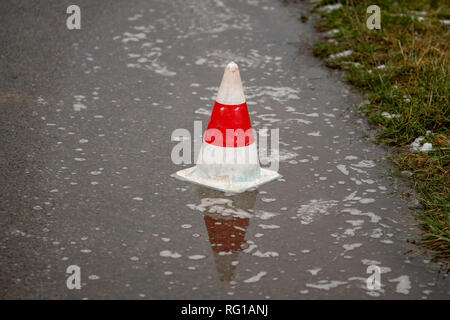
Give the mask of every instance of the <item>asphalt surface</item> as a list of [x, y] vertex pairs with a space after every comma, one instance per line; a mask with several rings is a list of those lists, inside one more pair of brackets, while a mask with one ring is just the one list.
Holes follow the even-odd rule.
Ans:
[[[385, 151], [371, 142], [368, 126], [353, 110], [364, 99], [344, 84], [339, 74], [328, 69], [310, 53], [312, 44], [319, 38], [311, 22], [299, 23], [299, 9], [307, 10], [307, 3], [287, 8], [278, 1], [80, 1], [82, 30], [67, 30], [66, 23], [68, 1], [3, 1], [0, 10], [0, 74], [1, 138], [0, 298], [75, 299], [125, 298], [130, 299], [314, 299], [337, 298], [376, 299], [406, 299], [449, 298], [448, 276], [414, 245], [405, 241], [418, 235], [413, 213], [399, 194], [399, 183], [389, 178]], [[239, 64], [253, 128], [280, 129], [280, 170], [283, 178], [241, 195], [231, 196], [174, 179], [171, 175], [186, 166], [172, 164], [170, 155], [175, 143], [170, 136], [177, 127], [193, 131], [193, 120], [201, 120], [205, 129], [225, 65], [232, 60]], [[381, 267], [381, 289], [369, 290], [366, 285], [367, 269], [371, 264]], [[69, 290], [66, 285], [68, 266], [77, 265], [81, 270], [81, 290]]]

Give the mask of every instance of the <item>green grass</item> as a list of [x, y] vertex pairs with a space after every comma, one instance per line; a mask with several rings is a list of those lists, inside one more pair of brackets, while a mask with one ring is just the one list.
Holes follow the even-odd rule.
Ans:
[[[395, 147], [393, 158], [400, 170], [410, 170], [413, 174], [412, 179], [419, 196], [419, 201], [423, 208], [417, 215], [422, 231], [422, 243], [435, 251], [440, 258], [450, 261], [450, 220], [449, 216], [450, 190], [450, 112], [449, 99], [450, 79], [449, 70], [450, 26], [439, 21], [450, 19], [450, 3], [445, 0], [398, 0], [368, 1], [344, 0], [342, 1], [322, 1], [317, 7], [338, 2], [343, 4], [343, 8], [327, 13], [320, 13], [321, 17], [317, 27], [321, 32], [336, 29], [340, 32], [329, 36], [316, 45], [315, 54], [325, 59], [328, 67], [344, 69], [348, 82], [362, 89], [368, 96], [369, 103], [361, 108], [372, 124], [380, 128], [378, 136], [378, 142]], [[366, 19], [370, 16], [366, 12], [367, 6], [377, 4], [381, 9], [381, 30], [369, 30], [366, 26]], [[432, 143], [434, 149], [429, 152], [412, 152], [408, 146], [419, 136], [425, 136], [424, 142]], [[329, 55], [352, 49], [352, 54], [344, 58], [330, 59]], [[383, 111], [396, 116], [390, 119], [382, 115]], [[421, 16], [419, 11], [426, 11], [426, 15]]]

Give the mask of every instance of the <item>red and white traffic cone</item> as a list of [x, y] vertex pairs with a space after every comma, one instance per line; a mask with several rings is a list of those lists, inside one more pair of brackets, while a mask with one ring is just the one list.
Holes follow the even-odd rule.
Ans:
[[176, 172], [176, 177], [207, 187], [225, 192], [240, 193], [281, 177], [277, 172], [261, 168], [259, 164], [257, 148], [244, 95], [242, 84], [237, 63], [231, 62], [226, 67], [209, 123], [200, 151], [196, 166]]

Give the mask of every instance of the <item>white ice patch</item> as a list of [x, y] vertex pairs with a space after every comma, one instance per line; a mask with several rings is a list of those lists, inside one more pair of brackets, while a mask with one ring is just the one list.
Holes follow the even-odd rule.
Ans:
[[249, 240], [248, 242], [247, 240], [248, 246], [245, 250], [242, 251], [245, 253], [249, 253], [258, 247], [257, 246], [256, 243], [255, 245], [253, 241]]
[[419, 150], [423, 152], [427, 152], [432, 150], [433, 148], [432, 144], [430, 143], [424, 143]]
[[287, 161], [293, 159], [299, 155], [295, 152], [291, 152], [286, 150], [282, 150], [272, 149], [268, 151], [266, 148], [259, 147], [259, 158], [261, 163], [264, 164], [268, 164], [277, 161], [282, 162]]
[[200, 205], [190, 204], [186, 204], [190, 209], [197, 210], [201, 212], [216, 213], [225, 216], [233, 216], [241, 218], [249, 218], [253, 215], [239, 208], [235, 208], [233, 205], [233, 200], [229, 199], [219, 198], [202, 198]]
[[277, 215], [278, 214], [270, 212], [262, 211], [257, 211], [256, 214], [256, 216], [262, 220], [267, 220]]
[[224, 61], [233, 61], [237, 63], [241, 68], [252, 68], [264, 70], [265, 69], [271, 69], [277, 72], [282, 72], [281, 66], [283, 61], [277, 57], [270, 56], [261, 54], [256, 49], [252, 49], [244, 55], [240, 55], [233, 51], [232, 50], [224, 51], [216, 49], [217, 50], [210, 51], [206, 53], [205, 58], [201, 57], [197, 57], [197, 59], [204, 59], [206, 64], [211, 67], [216, 68], [223, 68]]
[[79, 111], [88, 109], [87, 108], [87, 106], [83, 104], [79, 103], [75, 103], [74, 105], [73, 103], [73, 107], [74, 111]]
[[39, 96], [36, 101], [37, 103], [42, 105], [46, 105], [49, 103], [45, 101], [45, 99], [40, 96]]
[[425, 137], [421, 136], [417, 138], [410, 144], [410, 148], [411, 147], [413, 151], [419, 151], [419, 150], [421, 146], [421, 141], [425, 139], [423, 138]]
[[204, 62], [208, 61], [204, 58], [200, 58], [196, 60], [195, 63], [197, 65], [202, 65], [206, 63]]
[[260, 210], [253, 213], [248, 212], [240, 208], [236, 208], [233, 203], [233, 200], [229, 199], [221, 198], [202, 198], [200, 204], [187, 204], [188, 207], [193, 210], [197, 210], [201, 212], [207, 212], [211, 214], [219, 214], [223, 216], [230, 216], [244, 219], [245, 218], [257, 217], [262, 220], [267, 220], [279, 214]]
[[128, 20], [131, 21], [135, 21], [141, 18], [142, 18], [142, 14], [135, 14], [134, 16], [128, 17]]
[[323, 268], [318, 267], [316, 268], [306, 270], [314, 276], [318, 274], [322, 269]]
[[77, 102], [73, 104], [73, 110], [79, 112], [77, 111], [86, 110], [87, 108], [87, 106], [81, 102], [85, 100], [85, 96], [81, 95], [75, 95], [74, 98], [76, 101]]
[[[163, 76], [175, 76], [177, 72], [169, 70], [165, 63], [164, 64], [161, 60], [163, 56], [162, 48], [156, 45], [165, 41], [158, 39], [154, 42], [146, 42], [142, 44], [137, 44], [134, 46], [138, 47], [142, 54], [129, 53], [127, 58], [132, 59], [132, 63], [126, 63], [127, 68], [134, 68], [152, 71]], [[138, 43], [139, 41], [147, 39], [147, 33], [153, 32], [153, 28], [146, 28], [141, 28], [144, 32], [137, 33], [133, 33], [125, 32], [122, 38], [122, 42], [129, 45], [133, 46], [133, 44], [127, 42], [134, 42]]]
[[394, 279], [390, 279], [389, 282], [398, 282], [398, 283], [396, 287], [396, 292], [399, 293], [404, 294], [406, 295], [410, 293], [411, 286], [411, 282], [408, 275], [403, 275], [399, 277]]
[[355, 191], [353, 192], [344, 198], [343, 201], [359, 200], [360, 199], [359, 197], [355, 197], [357, 193], [357, 191]]
[[[410, 144], [410, 147], [412, 151], [416, 151], [427, 152], [432, 150], [432, 144], [430, 143], [424, 143], [422, 146], [422, 141], [426, 138], [422, 136], [421, 136], [417, 138]], [[429, 132], [429, 130], [427, 133], [428, 136]]]
[[350, 251], [362, 246], [362, 243], [354, 243], [352, 244], [344, 244], [343, 247], [346, 251]]
[[281, 227], [278, 225], [273, 225], [275, 224], [269, 225], [263, 224], [259, 224], [258, 226], [263, 229], [277, 229]]
[[199, 108], [195, 110], [196, 115], [197, 114], [200, 114], [208, 116], [211, 116], [212, 112], [212, 111], [205, 108]]
[[309, 117], [319, 117], [319, 114], [315, 112], [313, 113], [305, 114], [307, 113], [296, 112], [299, 114]]
[[272, 251], [264, 252], [264, 253], [258, 250], [251, 255], [263, 258], [273, 257], [277, 257], [280, 255], [276, 252]]
[[334, 36], [335, 34], [339, 33], [339, 30], [337, 29], [334, 29], [330, 30], [324, 33], [325, 36], [328, 37]]
[[363, 160], [355, 164], [351, 164], [351, 166], [355, 167], [364, 168], [370, 168], [375, 167], [375, 165], [374, 161], [370, 160]]
[[254, 276], [249, 278], [245, 280], [244, 279], [244, 283], [254, 283], [260, 281], [262, 277], [263, 277], [268, 273], [264, 271], [262, 271], [260, 272]]
[[339, 201], [333, 200], [310, 200], [308, 204], [301, 205], [297, 212], [296, 217], [300, 218], [301, 224], [307, 225], [312, 223], [317, 215], [319, 214], [323, 215], [327, 215], [329, 209], [337, 205]]
[[375, 199], [371, 198], [363, 198], [358, 201], [363, 204], [367, 204], [375, 202]]
[[190, 260], [198, 260], [203, 259], [206, 257], [203, 255], [192, 255], [188, 257]]
[[376, 228], [372, 230], [372, 235], [371, 233], [370, 237], [375, 238], [381, 238], [383, 236], [383, 232], [382, 229], [378, 228]]
[[[249, 22], [249, 16], [241, 11], [223, 3], [221, 0], [199, 2], [195, 1], [183, 1], [183, 5], [175, 4], [174, 11], [180, 13], [181, 9], [184, 19], [180, 19], [172, 14], [167, 18], [161, 19], [164, 23], [163, 27], [167, 26], [170, 22], [177, 33], [179, 38], [188, 38], [194, 36], [198, 37], [203, 34], [210, 34], [215, 36], [220, 33], [231, 30], [251, 30], [251, 26]], [[172, 16], [170, 20], [168, 19]]]
[[260, 86], [253, 86], [247, 87], [246, 85], [245, 90], [246, 98], [249, 100], [254, 100], [258, 101], [262, 98], [269, 96], [272, 100], [280, 102], [284, 102], [292, 99], [297, 100], [301, 98], [297, 95], [301, 92], [297, 89], [286, 87]]
[[345, 165], [339, 164], [341, 165], [338, 165], [336, 166], [338, 170], [342, 172], [344, 175], [348, 175], [349, 173], [349, 172]]
[[164, 250], [160, 252], [160, 256], [162, 257], [179, 258], [182, 256], [182, 255], [176, 252], [172, 252], [169, 250]]
[[339, 286], [347, 283], [348, 282], [336, 281], [321, 280], [316, 284], [306, 284], [307, 287], [315, 288], [316, 289], [329, 291], [330, 289], [335, 288]]
[[347, 212], [351, 214], [352, 215], [362, 216], [366, 216], [370, 217], [372, 223], [378, 223], [381, 219], [381, 217], [371, 212], [367, 212], [365, 213], [357, 209], [349, 208], [345, 208], [347, 209], [344, 209], [340, 212]]
[[364, 220], [347, 220], [345, 221], [355, 227], [358, 226], [360, 226], [364, 224]]
[[138, 42], [141, 40], [146, 39], [146, 37], [147, 37], [145, 33], [136, 33], [134, 34], [129, 32], [125, 32], [122, 37], [122, 40], [120, 40], [124, 43], [133, 42]]

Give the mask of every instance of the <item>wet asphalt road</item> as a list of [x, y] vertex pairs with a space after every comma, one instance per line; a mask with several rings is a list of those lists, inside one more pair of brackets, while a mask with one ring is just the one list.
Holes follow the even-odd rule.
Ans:
[[[1, 145], [0, 298], [41, 298], [218, 299], [304, 299], [347, 298], [368, 299], [391, 298], [402, 299], [449, 298], [449, 280], [432, 261], [405, 240], [418, 235], [412, 213], [397, 191], [398, 184], [388, 176], [389, 165], [384, 151], [366, 138], [367, 124], [352, 111], [363, 99], [343, 84], [339, 77], [311, 55], [311, 45], [318, 39], [311, 22], [303, 24], [298, 21], [299, 8], [283, 7], [279, 1], [177, 1], [78, 1], [82, 16], [82, 31], [68, 31], [65, 26], [67, 1], [38, 2], [4, 1], [1, 10], [0, 65]], [[182, 166], [171, 163], [171, 132], [179, 127], [193, 130], [193, 120], [202, 120], [205, 129], [225, 64], [232, 60], [239, 63], [253, 128], [280, 128], [280, 180], [234, 197], [202, 188], [169, 177]], [[66, 267], [77, 264], [81, 269], [82, 289], [66, 289]], [[367, 267], [374, 264], [381, 267], [381, 290], [366, 289]]]

